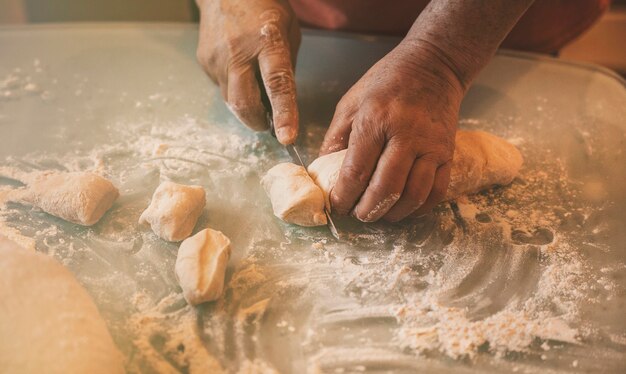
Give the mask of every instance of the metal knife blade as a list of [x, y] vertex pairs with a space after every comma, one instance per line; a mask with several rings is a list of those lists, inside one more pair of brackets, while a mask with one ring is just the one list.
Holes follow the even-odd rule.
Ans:
[[306, 168], [306, 166], [303, 161], [295, 145], [294, 144], [290, 144], [285, 146], [293, 161], [297, 164]]
[[[308, 172], [307, 168], [302, 159], [295, 145], [291, 144], [285, 146], [292, 159], [295, 163], [301, 166]], [[327, 225], [332, 235], [338, 240], [340, 240], [339, 234], [333, 221], [329, 211], [325, 206], [324, 210], [327, 220]]]
[[327, 220], [327, 226], [329, 229], [332, 235], [336, 240], [340, 240], [339, 232], [338, 231], [331, 217], [330, 213], [326, 207], [325, 206], [324, 210]]
[[[285, 146], [293, 161], [297, 164], [303, 167], [308, 174], [307, 166], [304, 163], [295, 145], [294, 144], [290, 144]], [[332, 235], [335, 239], [340, 240], [340, 236], [328, 209], [325, 206], [324, 210], [327, 220], [327, 226]], [[267, 121], [269, 125], [272, 136], [276, 137], [273, 118], [271, 113], [269, 110], [266, 115]]]

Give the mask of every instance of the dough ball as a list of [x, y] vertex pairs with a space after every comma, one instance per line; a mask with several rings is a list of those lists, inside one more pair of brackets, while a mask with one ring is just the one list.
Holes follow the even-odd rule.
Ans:
[[0, 236], [0, 338], [0, 371], [8, 373], [124, 373], [124, 364], [123, 357], [116, 347], [107, 329], [106, 325], [89, 295], [68, 270], [52, 258], [39, 253], [21, 248]]
[[183, 241], [178, 251], [175, 267], [176, 275], [183, 291], [183, 295], [189, 304], [196, 305], [218, 299], [222, 295], [226, 268], [231, 253], [230, 240], [221, 232], [207, 228], [193, 236]]
[[47, 213], [71, 222], [85, 226], [91, 226], [98, 222], [101, 218], [112, 206], [114, 202], [119, 196], [119, 191], [110, 181], [96, 174], [88, 172], [43, 172], [29, 174], [27, 187], [16, 192], [11, 199], [17, 201], [27, 203], [39, 208]]
[[[523, 162], [523, 157], [517, 148], [503, 139], [491, 134], [481, 131], [472, 131], [458, 130], [456, 136], [456, 144], [451, 171], [450, 183], [445, 200], [451, 200], [463, 195], [472, 194], [497, 185], [508, 185], [518, 174]], [[308, 170], [317, 185], [321, 187], [324, 193], [326, 204], [330, 205], [329, 198], [330, 194], [336, 182], [347, 150], [342, 150], [318, 158], [309, 165]]]
[[167, 181], [160, 184], [154, 193], [150, 204], [140, 217], [139, 224], [149, 223], [155, 234], [165, 240], [175, 242], [180, 241], [190, 236], [202, 212], [206, 203], [205, 190], [200, 186], [186, 186]]
[[325, 225], [327, 222], [324, 210], [324, 196], [322, 190], [318, 187], [307, 173], [304, 167], [290, 163], [281, 163], [270, 169], [262, 179], [261, 182], [266, 192], [270, 198], [275, 216], [286, 222], [296, 224], [302, 226], [316, 226]]

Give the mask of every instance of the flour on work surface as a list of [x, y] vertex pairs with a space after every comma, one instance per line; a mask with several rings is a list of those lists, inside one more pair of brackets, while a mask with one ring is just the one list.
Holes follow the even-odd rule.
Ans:
[[[491, 352], [494, 356], [503, 358], [512, 353], [546, 356], [543, 352], [554, 344], [581, 345], [594, 338], [590, 330], [581, 325], [581, 305], [599, 303], [605, 296], [595, 294], [599, 286], [611, 291], [613, 283], [608, 277], [594, 274], [582, 256], [578, 246], [581, 240], [571, 229], [582, 226], [591, 231], [602, 230], [602, 223], [594, 219], [603, 209], [575, 205], [569, 197], [576, 193], [577, 186], [568, 181], [565, 167], [557, 160], [542, 159], [537, 170], [525, 170], [513, 186], [455, 201], [458, 215], [448, 208], [440, 206], [438, 220], [423, 223], [437, 228], [424, 237], [412, 236], [411, 229], [395, 231], [396, 239], [390, 241], [388, 231], [373, 228], [348, 235], [348, 241], [371, 248], [349, 256], [334, 245], [312, 244], [337, 271], [346, 293], [367, 305], [381, 303], [384, 308], [364, 313], [362, 305], [349, 306], [338, 320], [354, 323], [372, 318], [395, 318], [398, 324], [393, 343], [405, 351], [420, 355], [437, 353], [456, 359], [474, 359], [482, 352]], [[318, 364], [324, 366], [326, 358], [320, 355]], [[387, 252], [372, 250], [377, 247], [391, 249]], [[367, 359], [367, 351], [362, 350], [363, 360]], [[333, 322], [340, 313], [333, 312]], [[543, 342], [538, 352], [537, 342]], [[356, 348], [352, 354], [360, 354]]]
[[[122, 200], [92, 229], [77, 228], [39, 211], [3, 201], [0, 211], [0, 233], [28, 248], [38, 248], [57, 258], [72, 270], [91, 293], [110, 325], [113, 336], [125, 343], [124, 354], [133, 358], [127, 368], [129, 372], [144, 372], [152, 368], [157, 372], [175, 372], [188, 369], [192, 372], [215, 372], [222, 364], [202, 344], [203, 333], [196, 329], [196, 309], [180, 307], [170, 296], [154, 307], [162, 290], [178, 288], [174, 273], [176, 246], [162, 242], [137, 224], [138, 217], [148, 204], [151, 191], [162, 181], [173, 180], [185, 183], [195, 183], [210, 187], [216, 201], [236, 204], [246, 199], [241, 188], [229, 188], [244, 178], [256, 178], [257, 167], [272, 161], [258, 155], [271, 152], [253, 133], [249, 140], [224, 132], [220, 134], [191, 118], [183, 118], [180, 122], [156, 126], [148, 122], [115, 124], [113, 132], [124, 133], [123, 142], [103, 143], [85, 151], [35, 152], [20, 158], [8, 158], [0, 162], [0, 166], [8, 166], [28, 172], [36, 170], [93, 171], [108, 176], [120, 189]], [[259, 358], [242, 360], [242, 372], [272, 366]], [[239, 289], [247, 289], [251, 280], [242, 275], [235, 277], [234, 284]], [[245, 220], [233, 215], [232, 220], [245, 230]], [[159, 344], [160, 333], [169, 336], [166, 345]], [[210, 213], [227, 208], [212, 204]], [[2, 186], [2, 193], [11, 191], [12, 185]], [[128, 308], [128, 300], [134, 300], [137, 306]], [[220, 326], [228, 317], [222, 312]], [[221, 217], [209, 217], [219, 223]], [[205, 218], [200, 224], [207, 225]]]
[[33, 62], [33, 69], [25, 70], [18, 68], [13, 69], [11, 72], [0, 78], [0, 101], [16, 100], [25, 96], [40, 95], [43, 99], [48, 95], [47, 91], [44, 91], [36, 81], [36, 75], [42, 72], [40, 61], [36, 59]]
[[203, 345], [191, 307], [186, 307], [173, 312], [164, 312], [177, 301], [176, 295], [169, 295], [151, 309], [132, 315], [127, 325], [128, 329], [133, 337], [133, 344], [137, 349], [128, 366], [130, 372], [145, 372], [170, 373], [179, 372], [185, 368], [193, 373], [221, 373], [225, 371], [219, 362]]
[[[512, 185], [440, 205], [433, 215], [397, 224], [369, 224], [337, 219], [343, 241], [335, 242], [324, 227], [308, 229], [284, 225], [275, 218], [259, 184], [259, 177], [278, 162], [288, 160], [288, 154], [267, 134], [247, 132], [234, 123], [216, 123], [189, 115], [166, 121], [154, 116], [141, 120], [113, 120], [105, 125], [113, 137], [77, 150], [37, 151], [21, 157], [2, 160], [0, 164], [30, 170], [92, 171], [110, 178], [122, 193], [118, 202], [93, 228], [77, 228], [38, 211], [10, 204], [0, 210], [1, 231], [30, 241], [28, 246], [59, 258], [91, 293], [127, 361], [127, 372], [282, 372], [359, 372], [375, 368], [419, 370], [439, 362], [447, 369], [469, 363], [478, 369], [495, 367], [504, 372], [514, 371], [528, 357], [528, 372], [572, 350], [579, 368], [593, 363], [604, 334], [600, 327], [586, 324], [581, 306], [605, 302], [621, 290], [614, 279], [624, 268], [621, 263], [597, 272], [584, 253], [607, 250], [602, 239], [608, 224], [601, 219], [604, 186], [600, 180], [586, 187], [570, 181], [568, 166], [548, 152], [532, 148], [532, 142], [508, 125], [497, 134], [518, 145], [528, 162]], [[174, 273], [177, 245], [163, 242], [136, 223], [142, 211], [148, 206], [152, 192], [163, 181], [204, 186], [209, 203], [197, 227], [220, 229], [232, 239], [233, 256], [226, 271], [223, 297], [193, 309], [184, 302]], [[314, 155], [325, 130], [323, 126], [304, 126], [302, 153]], [[27, 96], [27, 74], [15, 73], [2, 84], [13, 98]], [[136, 100], [137, 111], [173, 102], [166, 92]], [[464, 127], [487, 129], [497, 126], [473, 119], [461, 121]], [[598, 197], [594, 206], [575, 202], [580, 193]], [[624, 346], [624, 337], [613, 332], [606, 334], [614, 345]], [[593, 146], [593, 135], [584, 141]]]
[[[486, 231], [475, 233], [475, 238], [455, 240], [448, 246], [447, 260], [455, 266], [445, 266], [426, 280], [431, 286], [427, 292], [412, 297], [403, 305], [394, 310], [401, 326], [396, 337], [399, 344], [418, 353], [436, 351], [456, 359], [465, 357], [474, 358], [482, 348], [501, 356], [509, 352], [531, 352], [531, 345], [537, 339], [580, 345], [581, 332], [574, 327], [579, 317], [579, 307], [591, 282], [578, 252], [558, 230], [564, 220], [556, 214], [542, 214], [537, 202], [553, 200], [558, 195], [557, 188], [567, 188], [564, 176], [557, 168], [557, 174], [526, 172], [523, 183], [515, 183], [511, 188], [501, 190], [501, 199], [516, 199], [516, 211], [507, 204], [496, 204], [487, 196], [481, 195], [458, 201], [460, 216], [469, 232], [484, 227]], [[498, 293], [506, 293], [508, 283], [518, 282], [522, 285], [530, 280], [535, 281], [534, 290], [521, 299], [511, 298], [496, 308]], [[483, 268], [484, 277], [474, 273], [491, 258], [495, 258], [491, 268]], [[555, 210], [572, 211], [566, 202], [556, 202]], [[484, 250], [494, 240], [499, 241], [501, 248]], [[577, 212], [587, 216], [591, 211], [582, 208]], [[468, 291], [473, 278], [474, 282], [474, 295]], [[529, 184], [540, 184], [542, 189], [529, 188]], [[537, 272], [531, 279], [522, 272]], [[451, 302], [459, 306], [445, 305]]]
[[7, 225], [0, 216], [0, 235], [3, 236], [19, 245], [20, 247], [31, 250], [35, 250], [36, 246], [36, 242], [33, 238], [22, 235], [20, 231], [14, 228]]

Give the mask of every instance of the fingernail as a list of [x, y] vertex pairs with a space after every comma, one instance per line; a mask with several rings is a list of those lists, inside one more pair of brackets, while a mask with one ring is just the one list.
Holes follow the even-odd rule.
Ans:
[[357, 212], [353, 211], [350, 213], [350, 217], [351, 216], [356, 219], [362, 222], [365, 222], [355, 213]]
[[288, 127], [282, 127], [278, 129], [277, 128], [276, 133], [277, 137], [280, 142], [284, 144], [290, 144], [294, 142], [295, 140], [295, 135], [293, 129], [292, 129]]
[[372, 221], [367, 219], [370, 217], [368, 216], [367, 216], [364, 218], [362, 218], [360, 214], [357, 212], [356, 207], [351, 213], [352, 216], [358, 220], [362, 222], [368, 223]]

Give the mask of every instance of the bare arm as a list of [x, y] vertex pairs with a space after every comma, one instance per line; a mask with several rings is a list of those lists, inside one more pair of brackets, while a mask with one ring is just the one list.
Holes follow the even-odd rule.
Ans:
[[420, 46], [431, 47], [433, 51], [456, 75], [463, 87], [467, 88], [475, 76], [491, 59], [501, 43], [534, 0], [432, 0], [418, 18], [402, 43], [416, 44], [416, 52], [420, 53]]
[[461, 101], [473, 79], [492, 57], [501, 42], [534, 0], [432, 0], [416, 21], [405, 39], [393, 50], [370, 69], [344, 96], [339, 103], [321, 149], [322, 154], [347, 148], [347, 153], [336, 185], [331, 194], [331, 201], [335, 210], [341, 214], [351, 214], [363, 221], [375, 221], [382, 218], [392, 221], [400, 220], [411, 214], [423, 214], [431, 210], [445, 195], [448, 185], [458, 113]]

